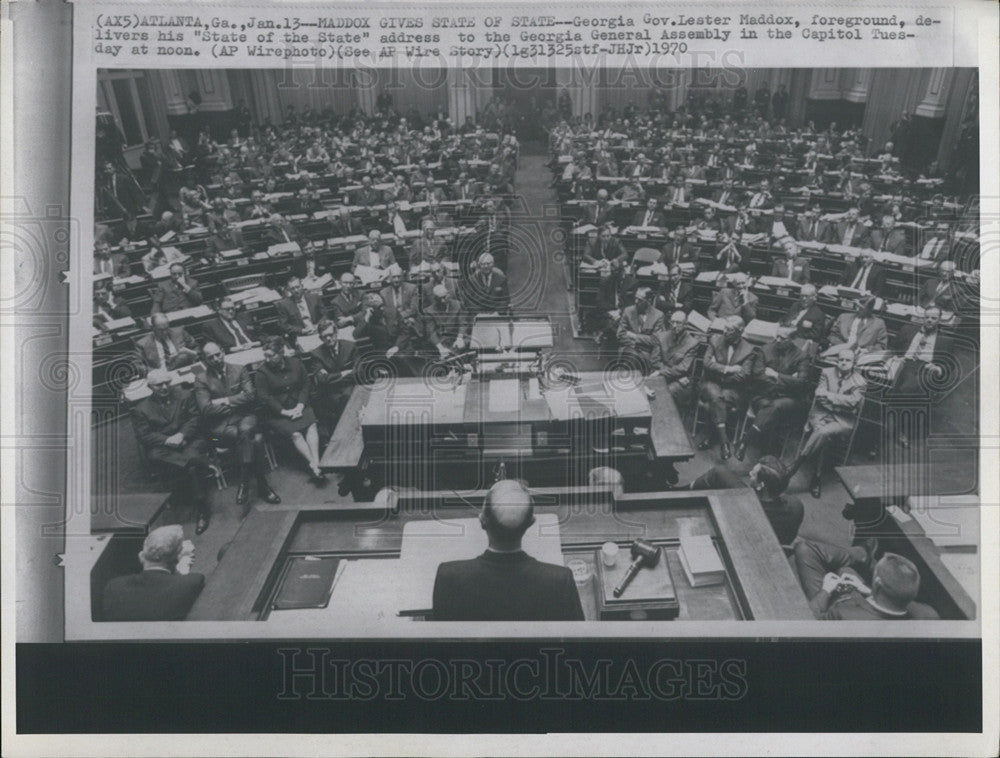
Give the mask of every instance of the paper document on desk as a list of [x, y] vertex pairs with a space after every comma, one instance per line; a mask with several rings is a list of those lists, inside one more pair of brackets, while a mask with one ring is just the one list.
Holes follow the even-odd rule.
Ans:
[[615, 413], [619, 416], [649, 416], [652, 412], [646, 395], [643, 377], [637, 374], [633, 377], [618, 381], [612, 387], [606, 380], [604, 389], [613, 401]]
[[384, 277], [385, 273], [383, 269], [377, 269], [370, 266], [358, 265], [355, 269], [354, 273], [361, 281], [363, 285], [381, 281]]
[[520, 383], [519, 379], [506, 379], [502, 380], [493, 380], [489, 382], [488, 406], [490, 413], [510, 413], [515, 412], [519, 409]]

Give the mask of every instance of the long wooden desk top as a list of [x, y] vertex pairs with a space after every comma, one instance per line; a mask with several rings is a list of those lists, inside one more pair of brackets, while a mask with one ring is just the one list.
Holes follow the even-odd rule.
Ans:
[[854, 502], [892, 500], [913, 495], [934, 495], [963, 494], [976, 487], [978, 480], [977, 458], [968, 456], [956, 455], [933, 460], [925, 464], [841, 466], [834, 469]]
[[[438, 405], [437, 398], [441, 397], [446, 403], [461, 402], [463, 408], [462, 421], [472, 423], [494, 420], [500, 422], [541, 422], [553, 420], [553, 414], [545, 400], [524, 400], [517, 412], [495, 413], [489, 411], [484, 382], [473, 379], [459, 401], [455, 400], [456, 394], [446, 389], [434, 389], [424, 384], [422, 379], [396, 380], [404, 387], [415, 386], [426, 394], [428, 403], [419, 402], [415, 406], [415, 411], [422, 412]], [[694, 451], [682, 420], [663, 377], [657, 375], [646, 379], [645, 385], [655, 393], [647, 399], [651, 415], [650, 434], [652, 449], [657, 458], [673, 461], [687, 460], [694, 456]], [[321, 466], [330, 469], [350, 468], [358, 465], [364, 450], [362, 431], [362, 417], [372, 395], [372, 386], [361, 385], [354, 388], [321, 460]], [[376, 422], [387, 417], [386, 390], [378, 389], [379, 406], [372, 408], [368, 420]], [[581, 386], [596, 382], [603, 382], [605, 377], [601, 372], [584, 372], [580, 374]], [[633, 414], [618, 414], [626, 417]]]
[[[563, 552], [597, 546], [607, 540], [626, 541], [641, 537], [659, 540], [678, 539], [680, 519], [694, 520], [696, 533], [714, 533], [724, 545], [732, 568], [732, 579], [745, 601], [745, 610], [753, 620], [813, 620], [799, 584], [756, 497], [749, 488], [698, 492], [646, 493], [621, 496], [611, 508], [609, 493], [603, 493], [604, 508], [576, 507], [584, 493], [581, 488], [547, 489], [535, 512], [558, 514]], [[383, 507], [360, 503], [342, 513], [336, 506], [307, 506], [299, 510], [254, 510], [248, 517], [190, 613], [189, 620], [256, 620], [262, 609], [257, 606], [275, 571], [294, 545], [295, 554], [316, 552], [341, 553], [353, 558], [399, 557], [404, 523], [428, 518], [427, 508], [417, 508], [413, 512], [388, 515]], [[448, 506], [434, 512], [432, 519], [467, 518], [474, 510]], [[479, 502], [483, 493], [469, 493], [469, 502]], [[316, 630], [302, 629], [296, 632], [307, 636]]]

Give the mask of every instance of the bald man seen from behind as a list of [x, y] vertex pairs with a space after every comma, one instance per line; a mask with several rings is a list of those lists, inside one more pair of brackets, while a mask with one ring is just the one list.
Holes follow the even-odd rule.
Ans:
[[530, 494], [521, 483], [513, 480], [500, 480], [488, 491], [480, 517], [480, 522], [488, 537], [488, 549], [475, 559], [441, 563], [438, 569], [433, 594], [433, 619], [439, 621], [578, 621], [584, 619], [581, 603], [571, 571], [566, 567], [540, 562], [521, 550], [522, 537], [535, 521]]

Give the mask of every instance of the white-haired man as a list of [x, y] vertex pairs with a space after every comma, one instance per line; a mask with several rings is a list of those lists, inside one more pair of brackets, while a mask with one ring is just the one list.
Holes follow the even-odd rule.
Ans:
[[173, 621], [185, 619], [205, 584], [205, 577], [199, 573], [182, 573], [177, 570], [193, 557], [193, 545], [184, 539], [183, 529], [179, 524], [156, 528], [148, 534], [138, 555], [143, 570], [139, 573], [112, 578], [104, 588], [102, 597], [104, 617], [106, 621]]

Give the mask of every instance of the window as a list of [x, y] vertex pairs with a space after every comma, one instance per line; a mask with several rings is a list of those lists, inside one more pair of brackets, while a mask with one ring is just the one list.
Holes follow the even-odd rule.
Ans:
[[141, 145], [155, 132], [153, 117], [152, 99], [150, 95], [148, 79], [142, 71], [109, 70], [98, 73], [98, 106], [111, 114], [117, 126], [125, 138], [126, 147]]

